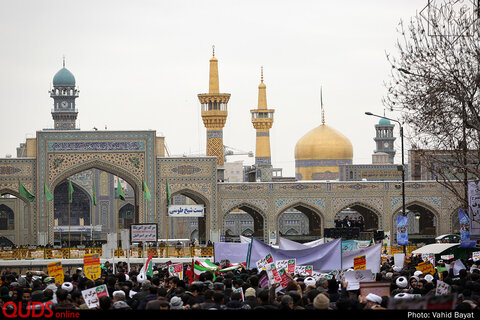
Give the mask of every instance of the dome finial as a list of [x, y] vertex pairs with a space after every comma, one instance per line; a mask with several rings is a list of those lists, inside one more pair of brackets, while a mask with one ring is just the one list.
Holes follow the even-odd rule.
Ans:
[[263, 66], [261, 66], [261, 83], [263, 83]]
[[65, 55], [63, 55], [63, 66], [65, 69]]
[[212, 45], [212, 48], [213, 52], [212, 56], [215, 57], [215, 45]]

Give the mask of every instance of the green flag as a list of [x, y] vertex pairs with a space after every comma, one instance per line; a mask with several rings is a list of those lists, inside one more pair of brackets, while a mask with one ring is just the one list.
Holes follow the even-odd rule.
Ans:
[[93, 181], [92, 191], [93, 197], [93, 205], [96, 206], [97, 204], [96, 192], [95, 181]]
[[19, 192], [20, 196], [30, 202], [33, 202], [35, 198], [35, 196], [25, 188], [25, 187], [19, 180]]
[[125, 195], [123, 191], [122, 187], [120, 183], [120, 179], [118, 179], [117, 182], [118, 182], [117, 185], [117, 191], [119, 199], [124, 200], [125, 200]]
[[47, 201], [51, 201], [53, 200], [53, 196], [48, 187], [46, 183], [44, 185], [44, 189], [45, 197]]
[[68, 193], [69, 203], [72, 203], [73, 201], [73, 195], [74, 189], [70, 179], [68, 179]]
[[166, 187], [167, 203], [167, 207], [170, 203], [171, 197], [171, 189], [169, 185], [168, 180], [166, 183]]
[[143, 187], [144, 197], [146, 200], [150, 200], [151, 199], [151, 195], [148, 187], [145, 181], [143, 181]]

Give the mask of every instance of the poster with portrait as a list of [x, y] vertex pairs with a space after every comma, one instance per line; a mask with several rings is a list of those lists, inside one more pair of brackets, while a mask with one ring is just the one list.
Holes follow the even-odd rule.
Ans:
[[468, 184], [468, 202], [469, 208], [468, 213], [468, 217], [470, 225], [470, 240], [480, 240], [480, 180], [476, 181], [470, 181]]
[[408, 216], [399, 215], [398, 217], [397, 215], [397, 241], [398, 245], [408, 245], [408, 237], [407, 226]]

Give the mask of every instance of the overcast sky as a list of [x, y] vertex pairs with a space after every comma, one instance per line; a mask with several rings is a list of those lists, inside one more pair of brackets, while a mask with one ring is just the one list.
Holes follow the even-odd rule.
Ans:
[[[369, 164], [374, 148], [374, 126], [380, 119], [363, 115], [366, 110], [383, 115], [382, 97], [387, 93], [383, 82], [389, 79], [390, 69], [385, 53], [395, 53], [398, 22], [407, 20], [425, 7], [427, 0], [304, 0], [178, 1], [152, 1], [88, 0], [76, 1], [0, 0], [0, 106], [2, 119], [0, 129], [0, 157], [16, 154], [16, 147], [28, 137], [34, 137], [37, 130], [54, 127], [51, 113], [53, 102], [48, 93], [54, 75], [62, 66], [62, 55], [66, 56], [66, 66], [75, 76], [81, 94], [77, 100], [78, 116], [77, 125], [83, 130], [101, 129], [116, 130], [156, 130], [158, 136], [164, 136], [171, 155], [186, 155], [205, 154], [205, 129], [202, 122], [197, 94], [208, 92], [209, 61], [213, 44], [219, 63], [220, 91], [231, 94], [224, 134], [224, 144], [240, 151], [255, 151], [255, 131], [251, 122], [250, 110], [257, 107], [258, 88], [261, 65], [264, 69], [268, 108], [275, 109], [275, 120], [270, 133], [273, 166], [284, 169], [284, 176], [295, 176], [294, 148], [298, 140], [310, 130], [321, 124], [320, 91], [322, 86], [326, 124], [342, 132], [354, 144], [354, 164]], [[236, 155], [229, 160], [245, 160], [245, 164], [252, 164], [255, 159]], [[397, 162], [400, 162], [400, 139], [396, 138]], [[398, 114], [387, 112], [387, 116], [398, 118]]]

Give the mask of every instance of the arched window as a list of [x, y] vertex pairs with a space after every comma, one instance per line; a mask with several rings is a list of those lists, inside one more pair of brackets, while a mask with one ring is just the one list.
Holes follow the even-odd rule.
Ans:
[[14, 230], [14, 214], [13, 210], [9, 207], [1, 203], [0, 208], [0, 230]]

